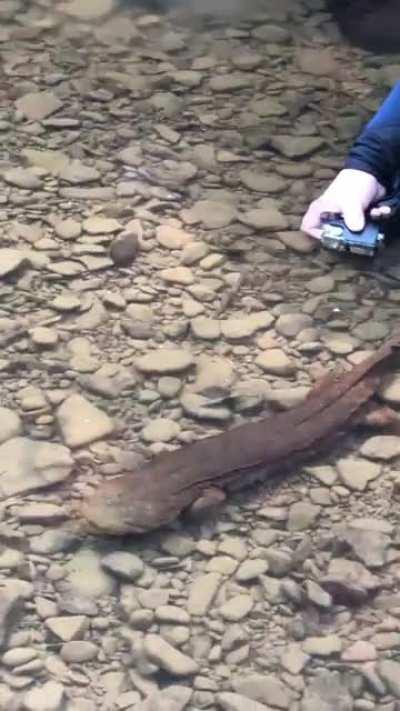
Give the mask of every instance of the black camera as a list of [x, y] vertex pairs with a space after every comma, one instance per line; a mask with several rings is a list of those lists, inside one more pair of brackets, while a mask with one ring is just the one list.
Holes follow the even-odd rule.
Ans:
[[391, 192], [383, 199], [370, 206], [370, 210], [377, 207], [384, 207], [389, 208], [391, 214], [372, 220], [368, 211], [366, 215], [366, 223], [363, 229], [359, 231], [353, 231], [348, 228], [341, 214], [333, 212], [326, 212], [321, 215], [322, 234], [321, 239], [323, 246], [331, 250], [356, 254], [370, 257], [374, 257], [383, 246], [394, 238], [400, 238], [400, 172], [394, 178]]
[[351, 231], [346, 225], [343, 219], [340, 215], [332, 214], [328, 214], [322, 217], [322, 230], [321, 241], [324, 247], [339, 252], [348, 252], [359, 255], [374, 257], [380, 248], [384, 247], [385, 236], [382, 230], [382, 226], [377, 222], [367, 221], [364, 228], [357, 232]]

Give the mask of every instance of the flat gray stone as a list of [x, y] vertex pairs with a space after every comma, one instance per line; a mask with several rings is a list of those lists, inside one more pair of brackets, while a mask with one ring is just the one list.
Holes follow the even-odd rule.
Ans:
[[340, 478], [344, 485], [348, 487], [349, 489], [359, 491], [364, 491], [368, 485], [369, 482], [377, 478], [381, 472], [381, 465], [367, 460], [351, 456], [338, 460], [336, 467]]
[[221, 320], [220, 323], [222, 334], [227, 340], [237, 341], [253, 336], [258, 330], [267, 328], [273, 323], [274, 317], [267, 311], [260, 311], [247, 316], [238, 316]]
[[218, 706], [225, 711], [249, 711], [249, 707], [253, 711], [271, 711], [264, 704], [254, 701], [250, 705], [248, 697], [242, 695], [237, 693], [227, 692], [222, 692], [217, 694], [216, 699]]
[[321, 148], [324, 144], [324, 140], [318, 137], [306, 136], [278, 135], [280, 136], [273, 136], [271, 140], [271, 145], [282, 155], [291, 159], [305, 158], [311, 155]]
[[92, 661], [97, 658], [99, 651], [97, 645], [89, 641], [73, 640], [62, 645], [60, 652], [60, 656], [63, 661], [67, 663], [76, 664]]
[[160, 272], [160, 277], [168, 283], [184, 285], [190, 285], [194, 283], [195, 279], [192, 270], [188, 267], [182, 266], [178, 266], [165, 269]]
[[128, 552], [120, 551], [116, 551], [107, 555], [102, 559], [101, 564], [104, 569], [117, 577], [127, 581], [134, 581], [144, 572], [144, 565], [142, 561], [138, 556]]
[[0, 491], [4, 497], [45, 488], [68, 478], [72, 470], [74, 462], [68, 449], [60, 444], [32, 440], [22, 437], [15, 437], [0, 445]]
[[59, 196], [67, 200], [79, 200], [92, 202], [93, 201], [101, 201], [110, 202], [114, 200], [115, 196], [115, 191], [113, 187], [72, 187], [59, 188]]
[[57, 419], [63, 439], [68, 446], [72, 448], [80, 447], [107, 436], [113, 432], [114, 426], [110, 417], [79, 394], [74, 394], [65, 399], [57, 411]]
[[297, 253], [302, 254], [308, 254], [312, 252], [317, 248], [317, 244], [316, 240], [299, 231], [294, 230], [292, 231], [285, 231], [276, 233], [276, 237], [287, 247]]
[[261, 352], [256, 358], [255, 363], [265, 372], [279, 376], [289, 376], [294, 374], [296, 370], [296, 365], [293, 360], [288, 357], [284, 351], [278, 348], [268, 349]]
[[381, 386], [379, 390], [379, 395], [383, 401], [391, 405], [400, 405], [400, 374], [392, 374], [389, 376], [384, 378]]
[[83, 615], [71, 615], [67, 616], [50, 617], [44, 622], [47, 628], [55, 638], [64, 642], [70, 641], [76, 639], [82, 638], [87, 630], [89, 625], [87, 617]]
[[339, 654], [342, 650], [342, 640], [336, 635], [332, 634], [321, 637], [310, 637], [305, 640], [303, 644], [303, 649], [305, 653], [311, 656], [315, 656], [328, 657], [335, 654]]
[[36, 190], [41, 188], [43, 184], [42, 180], [31, 170], [18, 167], [5, 172], [4, 177], [5, 182], [13, 186], [28, 190]]
[[143, 430], [141, 434], [144, 440], [151, 443], [158, 442], [168, 442], [176, 438], [179, 434], [181, 430], [180, 425], [174, 420], [167, 418], [156, 418], [149, 423]]
[[278, 175], [263, 173], [247, 169], [240, 173], [240, 181], [249, 189], [257, 192], [274, 193], [281, 192], [286, 186], [286, 181]]
[[236, 572], [235, 577], [239, 582], [247, 582], [253, 580], [266, 573], [268, 569], [268, 562], [264, 560], [260, 559], [249, 559], [242, 563], [239, 568]]
[[77, 534], [62, 528], [47, 530], [37, 536], [32, 537], [30, 540], [30, 551], [39, 555], [45, 555], [68, 552], [79, 541], [79, 537]]
[[115, 6], [114, 0], [87, 0], [83, 3], [79, 0], [70, 0], [61, 4], [59, 9], [63, 10], [67, 14], [77, 19], [85, 21], [95, 20], [109, 15]]
[[259, 230], [276, 231], [286, 230], [289, 226], [289, 223], [285, 215], [280, 212], [278, 208], [271, 205], [270, 207], [259, 208], [255, 208], [240, 215], [240, 221], [249, 226]]
[[305, 386], [296, 386], [298, 387], [286, 388], [275, 388], [265, 393], [265, 400], [276, 405], [278, 407], [283, 410], [290, 410], [303, 402], [310, 392], [310, 388]]
[[304, 668], [310, 658], [307, 654], [305, 654], [299, 643], [291, 643], [283, 650], [281, 658], [281, 664], [290, 674], [295, 675], [299, 674]]
[[310, 292], [314, 294], [322, 294], [327, 293], [333, 290], [335, 286], [335, 280], [331, 275], [327, 274], [312, 278], [307, 284], [307, 287]]
[[383, 531], [374, 529], [373, 524], [367, 518], [363, 524], [361, 519], [359, 526], [356, 521], [351, 521], [346, 525], [339, 525], [336, 533], [338, 541], [344, 542], [350, 547], [357, 558], [369, 568], [378, 568], [383, 566], [387, 561], [387, 554], [390, 543], [390, 536]]
[[2, 657], [1, 662], [8, 668], [12, 669], [22, 664], [26, 664], [33, 659], [37, 658], [38, 653], [35, 649], [29, 648], [20, 647], [16, 647], [7, 651]]
[[225, 603], [219, 608], [219, 613], [222, 618], [230, 622], [236, 622], [245, 618], [251, 611], [254, 605], [254, 600], [250, 595], [240, 594], [233, 597]]
[[375, 645], [366, 640], [357, 640], [343, 651], [341, 655], [341, 660], [348, 662], [369, 662], [377, 660], [377, 651]]
[[156, 238], [159, 244], [164, 247], [171, 250], [182, 249], [186, 246], [193, 244], [193, 238], [191, 234], [179, 228], [168, 225], [160, 225], [157, 229], [156, 234]]
[[78, 160], [72, 160], [60, 171], [59, 178], [73, 185], [78, 185], [96, 181], [100, 177], [100, 173], [95, 168], [85, 165]]
[[265, 98], [255, 100], [251, 102], [250, 107], [253, 112], [259, 116], [263, 117], [278, 116], [282, 116], [286, 114], [288, 110], [286, 106], [279, 102], [279, 100], [274, 97], [263, 97]]
[[20, 152], [29, 165], [41, 168], [56, 176], [59, 174], [60, 170], [68, 164], [70, 159], [68, 155], [62, 151], [52, 150], [41, 150], [26, 148]]
[[370, 320], [365, 322], [361, 323], [353, 329], [352, 334], [357, 338], [361, 340], [366, 342], [380, 340], [387, 337], [390, 332], [390, 328], [388, 323], [379, 321]]
[[194, 336], [200, 339], [205, 340], [218, 340], [221, 335], [221, 323], [218, 319], [214, 319], [202, 316], [198, 316], [191, 320], [191, 330]]
[[83, 231], [91, 235], [107, 235], [116, 233], [122, 230], [122, 225], [117, 219], [103, 217], [99, 215], [94, 215], [84, 220], [82, 225]]
[[22, 433], [23, 426], [22, 421], [18, 414], [12, 411], [10, 408], [0, 407], [0, 444], [14, 437], [16, 437]]
[[252, 86], [253, 80], [252, 75], [244, 72], [242, 73], [236, 72], [238, 73], [233, 73], [223, 74], [212, 77], [209, 84], [212, 91], [217, 92], [232, 92]]
[[19, 520], [23, 523], [39, 523], [46, 524], [58, 522], [68, 517], [68, 512], [66, 508], [57, 504], [36, 502], [24, 504], [16, 510], [16, 514]]
[[289, 531], [301, 531], [306, 530], [312, 527], [318, 517], [321, 510], [319, 506], [306, 502], [300, 501], [292, 505], [289, 510], [289, 515], [287, 525]]
[[332, 604], [332, 599], [330, 595], [319, 586], [316, 582], [312, 580], [308, 580], [305, 585], [307, 597], [308, 600], [318, 607], [325, 609], [331, 608]]
[[198, 664], [191, 658], [175, 648], [160, 636], [155, 634], [149, 634], [144, 641], [144, 650], [149, 659], [159, 665], [163, 669], [176, 676], [185, 676], [192, 675], [198, 672]]
[[297, 313], [292, 313], [281, 315], [275, 323], [275, 327], [278, 333], [284, 336], [291, 338], [296, 336], [303, 330], [312, 327], [313, 321], [311, 317], [305, 314]]
[[60, 711], [64, 705], [64, 689], [63, 685], [55, 681], [49, 681], [44, 684], [30, 690], [24, 695], [23, 706], [26, 711]]
[[62, 102], [52, 91], [46, 91], [42, 92], [33, 92], [24, 95], [16, 101], [16, 107], [27, 119], [35, 121], [39, 121], [51, 115], [62, 107]]
[[396, 698], [400, 699], [400, 663], [397, 661], [387, 659], [381, 661], [378, 665], [378, 672], [380, 677], [387, 687], [389, 693], [390, 693]]
[[27, 250], [22, 250], [10, 248], [0, 248], [0, 278], [15, 271], [21, 267], [30, 265], [30, 261], [28, 255]]
[[[193, 689], [186, 686], [172, 684], [160, 690], [156, 690], [152, 692], [143, 700], [138, 703], [133, 703], [135, 711], [183, 711], [189, 702], [193, 693]], [[135, 692], [126, 692], [129, 693], [137, 693]]]
[[277, 677], [270, 674], [252, 674], [233, 681], [233, 689], [239, 694], [257, 702], [280, 709], [288, 709], [291, 702], [291, 696], [285, 684]]
[[187, 609], [190, 615], [195, 615], [200, 617], [206, 614], [210, 607], [219, 589], [223, 579], [218, 573], [209, 573], [199, 577], [194, 580], [189, 589], [189, 592], [187, 604]]
[[66, 581], [70, 591], [73, 595], [91, 599], [112, 593], [116, 585], [115, 581], [103, 568], [101, 564], [102, 558], [101, 554], [90, 548], [81, 547], [71, 558], [65, 566], [66, 572]]
[[270, 23], [256, 27], [252, 32], [252, 36], [264, 43], [279, 44], [287, 44], [291, 39], [291, 35], [289, 31], [281, 26]]
[[219, 422], [228, 420], [232, 417], [232, 413], [230, 409], [222, 404], [220, 404], [217, 397], [217, 402], [213, 402], [213, 399], [205, 397], [199, 394], [185, 389], [180, 396], [180, 403], [185, 413], [196, 419], [202, 419]]
[[201, 222], [208, 229], [220, 229], [229, 225], [237, 219], [237, 210], [235, 206], [229, 203], [210, 200], [201, 200], [194, 204], [192, 208], [184, 213], [185, 221], [189, 224], [195, 224]]
[[313, 677], [307, 686], [300, 707], [302, 711], [352, 711], [353, 707], [353, 699], [339, 672], [323, 670]]
[[192, 354], [186, 350], [180, 349], [172, 349], [161, 348], [136, 359], [135, 364], [138, 369], [142, 372], [150, 374], [154, 373], [165, 374], [178, 372], [186, 370], [193, 365], [194, 361]]
[[389, 461], [396, 458], [400, 455], [400, 437], [395, 435], [378, 435], [369, 438], [364, 442], [360, 449], [360, 454], [369, 459], [379, 461]]

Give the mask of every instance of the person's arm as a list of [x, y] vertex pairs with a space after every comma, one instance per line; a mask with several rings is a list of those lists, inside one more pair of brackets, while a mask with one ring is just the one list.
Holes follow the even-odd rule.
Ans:
[[350, 150], [344, 167], [364, 171], [372, 174], [389, 193], [392, 188], [395, 175], [400, 169], [400, 81], [395, 86], [378, 111], [362, 132]]
[[[365, 223], [365, 213], [372, 204], [390, 195], [400, 171], [400, 81], [396, 85], [373, 118], [367, 125], [353, 145], [349, 152], [343, 168], [320, 197], [312, 202], [302, 220], [301, 229], [312, 237], [321, 238], [321, 215], [325, 212], [337, 212], [342, 214], [349, 229], [356, 231], [361, 230]], [[376, 218], [390, 215], [390, 209], [383, 207], [371, 209], [371, 215]]]

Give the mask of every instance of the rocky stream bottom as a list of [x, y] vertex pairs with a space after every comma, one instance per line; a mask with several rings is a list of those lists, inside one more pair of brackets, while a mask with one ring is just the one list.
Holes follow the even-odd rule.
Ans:
[[[395, 244], [378, 262], [341, 258], [322, 251], [298, 229], [308, 202], [334, 177], [352, 140], [399, 75], [400, 57], [371, 55], [344, 43], [322, 0], [261, 0], [242, 16], [196, 16], [178, 9], [162, 15], [107, 0], [3, 0], [0, 6], [0, 178], [0, 369], [1, 391], [0, 426], [0, 710], [23, 711], [399, 711], [400, 707], [400, 619], [399, 436], [349, 434], [339, 446], [280, 480], [234, 496], [200, 525], [180, 520], [172, 528], [143, 537], [90, 536], [69, 511], [101, 480], [140, 466], [142, 459], [300, 402], [322, 373], [338, 364], [347, 368], [361, 361], [398, 327], [400, 268]], [[400, 408], [400, 370], [383, 379], [379, 398]]]

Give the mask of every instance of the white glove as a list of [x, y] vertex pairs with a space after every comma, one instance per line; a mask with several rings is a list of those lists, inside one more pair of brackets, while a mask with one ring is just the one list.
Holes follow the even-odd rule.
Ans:
[[[322, 195], [311, 203], [302, 221], [301, 226], [302, 231], [317, 239], [321, 239], [321, 215], [325, 212], [335, 212], [342, 215], [348, 228], [353, 231], [362, 230], [365, 224], [365, 212], [372, 203], [382, 199], [385, 195], [385, 190], [374, 176], [364, 171], [353, 169], [342, 169]], [[372, 210], [371, 214], [374, 218], [386, 215], [388, 208], [383, 207]]]

